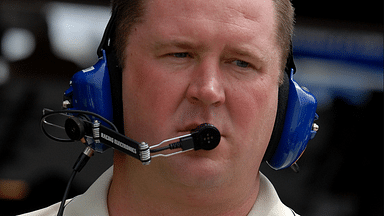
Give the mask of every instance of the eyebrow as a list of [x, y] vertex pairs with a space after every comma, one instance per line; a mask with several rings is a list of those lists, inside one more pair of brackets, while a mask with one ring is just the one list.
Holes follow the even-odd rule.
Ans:
[[156, 50], [160, 50], [165, 48], [174, 47], [180, 48], [183, 49], [195, 49], [200, 47], [202, 46], [197, 45], [192, 42], [188, 41], [174, 40], [170, 40], [172, 41], [166, 41], [168, 42], [162, 41], [154, 42], [154, 49]]
[[233, 53], [242, 57], [245, 57], [257, 60], [259, 62], [265, 62], [267, 59], [266, 55], [260, 50], [254, 49], [254, 50], [248, 47], [244, 46], [241, 46], [237, 47], [225, 47], [226, 53]]

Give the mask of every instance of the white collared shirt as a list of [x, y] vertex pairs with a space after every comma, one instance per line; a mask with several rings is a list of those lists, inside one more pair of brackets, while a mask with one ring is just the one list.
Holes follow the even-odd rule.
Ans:
[[[75, 215], [78, 216], [108, 216], [107, 196], [113, 173], [113, 167], [110, 167], [107, 171], [102, 174], [90, 187], [84, 194], [75, 197], [75, 198], [67, 200], [66, 206], [64, 211], [64, 215], [69, 216]], [[260, 190], [256, 201], [248, 216], [288, 216], [297, 215], [295, 212], [283, 204], [279, 198], [273, 186], [267, 178], [260, 172]], [[23, 216], [56, 216], [60, 205], [60, 202], [46, 208], [21, 215]]]

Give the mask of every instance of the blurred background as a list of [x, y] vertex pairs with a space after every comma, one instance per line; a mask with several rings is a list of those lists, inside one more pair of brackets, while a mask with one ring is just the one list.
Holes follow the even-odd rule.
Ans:
[[[283, 202], [302, 215], [354, 216], [359, 215], [383, 215], [383, 27], [383, 1], [366, 1], [355, 4], [349, 1], [303, 1], [293, 0], [296, 10], [297, 22], [293, 44], [295, 60], [298, 71], [295, 77], [298, 83], [307, 87], [317, 98], [320, 130], [316, 138], [309, 142], [307, 150], [299, 162], [301, 170], [298, 174], [289, 169], [281, 171], [274, 171], [264, 164], [262, 170], [274, 184]], [[61, 109], [63, 92], [67, 89], [70, 78], [76, 71], [93, 65], [97, 60], [96, 50], [110, 15], [109, 0], [1, 0], [0, 7], [0, 215], [13, 215], [41, 208], [60, 201], [71, 172], [72, 166], [84, 147], [79, 143], [57, 143], [45, 137], [40, 129], [39, 124], [43, 108]], [[83, 192], [112, 164], [112, 149], [105, 153], [95, 155], [75, 180], [69, 196], [74, 196]]]

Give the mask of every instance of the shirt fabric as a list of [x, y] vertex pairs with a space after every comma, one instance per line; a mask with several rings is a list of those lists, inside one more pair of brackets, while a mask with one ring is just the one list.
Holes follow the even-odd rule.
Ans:
[[[111, 183], [113, 172], [113, 167], [111, 167], [96, 180], [84, 194], [77, 196], [72, 199], [67, 200], [65, 209], [64, 210], [64, 215], [70, 216], [74, 215], [79, 216], [108, 216], [107, 197], [110, 183]], [[288, 216], [297, 215], [295, 212], [283, 204], [279, 198], [271, 182], [260, 172], [260, 187], [258, 196], [256, 201], [248, 216]], [[24, 216], [56, 216], [60, 206], [60, 202], [46, 208], [21, 215]]]

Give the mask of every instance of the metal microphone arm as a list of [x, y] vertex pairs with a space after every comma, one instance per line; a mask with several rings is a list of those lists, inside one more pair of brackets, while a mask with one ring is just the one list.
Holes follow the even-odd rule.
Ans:
[[86, 135], [93, 138], [95, 143], [101, 143], [118, 150], [135, 158], [140, 160], [144, 164], [150, 164], [150, 155], [149, 148], [148, 144], [144, 142], [140, 143], [108, 128], [103, 125], [97, 120], [92, 123], [84, 121], [77, 117], [71, 117], [66, 120], [65, 125], [65, 130], [69, 138], [73, 140], [79, 140], [83, 139]]
[[[101, 143], [127, 154], [141, 161], [145, 166], [151, 163], [151, 154], [170, 149], [182, 149], [179, 151], [167, 154], [156, 154], [152, 157], [165, 156], [165, 157], [170, 156], [190, 150], [200, 150], [198, 149], [210, 150], [215, 148], [219, 144], [221, 136], [217, 128], [209, 124], [202, 124], [195, 129], [189, 134], [165, 140], [158, 144], [150, 147], [145, 141], [140, 143], [115, 131], [110, 129], [103, 125], [97, 120], [92, 123], [83, 120], [77, 117], [71, 117], [66, 120], [65, 125], [65, 130], [69, 138], [73, 140], [82, 140], [85, 136], [92, 137], [95, 143]], [[179, 140], [164, 147], [158, 147], [170, 141]]]
[[102, 143], [121, 151], [135, 158], [140, 160], [143, 164], [147, 165], [151, 162], [150, 154], [149, 145], [144, 142], [140, 143], [123, 135], [112, 130], [102, 125], [96, 120], [93, 124], [93, 137], [96, 143]]

